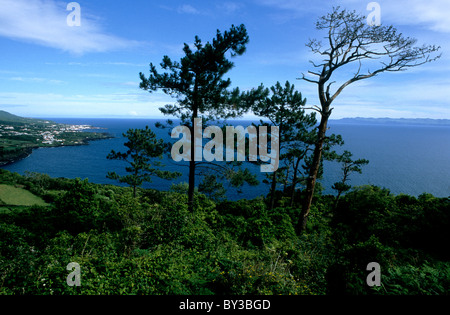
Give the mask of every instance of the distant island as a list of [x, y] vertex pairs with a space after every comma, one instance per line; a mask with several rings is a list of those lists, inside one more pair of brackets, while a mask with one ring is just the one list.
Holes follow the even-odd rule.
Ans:
[[88, 144], [89, 141], [95, 140], [112, 138], [111, 134], [96, 132], [88, 132], [83, 130], [94, 129], [100, 129], [86, 125], [72, 125], [57, 123], [53, 121], [29, 118], [25, 118], [0, 110], [0, 166], [12, 163], [26, 157], [31, 154], [33, 149], [41, 147], [52, 147], [82, 145]]
[[330, 123], [349, 124], [392, 124], [413, 125], [431, 125], [450, 126], [450, 119], [439, 119], [417, 118], [370, 118], [357, 117], [353, 118], [330, 119]]

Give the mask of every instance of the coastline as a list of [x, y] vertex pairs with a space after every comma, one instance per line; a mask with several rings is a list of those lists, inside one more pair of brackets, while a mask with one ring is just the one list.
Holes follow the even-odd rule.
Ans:
[[76, 143], [63, 144], [59, 143], [46, 145], [42, 145], [37, 144], [29, 147], [16, 148], [16, 153], [12, 153], [9, 155], [4, 156], [4, 153], [0, 154], [0, 167], [7, 166], [27, 158], [32, 154], [34, 149], [41, 148], [50, 148], [72, 146], [77, 146], [88, 145], [91, 141], [111, 139], [115, 137], [108, 133], [91, 133], [96, 137], [92, 137], [78, 140], [81, 141]]
[[36, 147], [31, 147], [27, 148], [22, 148], [22, 152], [14, 156], [7, 158], [3, 158], [3, 156], [0, 160], [0, 167], [9, 165], [15, 163], [28, 157], [32, 154], [33, 149], [38, 148]]

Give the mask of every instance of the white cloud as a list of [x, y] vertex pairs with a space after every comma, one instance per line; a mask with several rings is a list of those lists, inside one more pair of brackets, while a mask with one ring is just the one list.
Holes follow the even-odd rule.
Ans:
[[311, 12], [312, 9], [321, 6], [323, 6], [323, 3], [318, 3], [321, 1], [314, 1], [316, 2], [305, 0], [260, 0], [256, 3], [261, 4], [267, 6], [275, 7], [279, 9], [298, 12], [300, 13], [304, 13]]
[[[381, 19], [389, 24], [416, 25], [420, 25], [427, 29], [439, 32], [450, 33], [450, 1], [444, 0], [375, 0], [381, 5]], [[358, 11], [364, 15], [368, 15], [367, 4], [373, 0], [364, 1], [358, 0], [324, 0], [320, 1], [296, 0], [257, 0], [258, 4], [271, 7], [283, 11], [275, 14], [280, 20], [282, 16], [286, 20], [321, 13], [328, 11], [334, 6], [340, 6], [347, 9]]]
[[194, 14], [200, 14], [201, 12], [192, 6], [187, 4], [183, 4], [185, 5], [182, 5], [177, 8], [177, 12], [179, 13]]
[[135, 41], [132, 41], [107, 34], [101, 29], [97, 22], [86, 14], [83, 15], [83, 7], [81, 7], [81, 26], [67, 26], [67, 17], [70, 12], [66, 10], [65, 3], [62, 5], [52, 0], [0, 0], [0, 36], [6, 37], [17, 40], [27, 41], [77, 54], [82, 54], [90, 52], [102, 52], [130, 47], [139, 44]]
[[38, 77], [13, 77], [8, 80], [15, 81], [17, 81], [27, 83], [42, 83], [59, 84], [57, 85], [62, 84], [66, 82], [60, 80], [50, 79]]
[[236, 12], [240, 10], [243, 6], [241, 3], [231, 2], [225, 2], [218, 5], [217, 6], [217, 7], [220, 11], [225, 13], [227, 14], [231, 14]]
[[392, 80], [387, 83], [380, 79], [368, 80], [362, 84], [351, 85], [346, 88], [333, 104], [333, 118], [354, 117], [368, 117], [419, 118], [450, 119], [450, 109], [447, 105], [447, 101], [450, 97], [450, 92], [446, 87], [450, 84], [449, 80], [411, 80], [407, 81], [403, 80]]
[[391, 19], [396, 22], [408, 25], [422, 25], [426, 28], [439, 32], [450, 33], [450, 21], [449, 17], [450, 9], [450, 1], [434, 0], [401, 0], [399, 1], [382, 1], [382, 12], [386, 17], [387, 19]]
[[[440, 0], [377, 0], [381, 8], [381, 14], [382, 24], [384, 20], [387, 24], [417, 25], [422, 26], [427, 29], [439, 32], [450, 33], [450, 20], [449, 16], [450, 12], [450, 1]], [[359, 9], [366, 10], [366, 5], [371, 1], [362, 2], [359, 0], [335, 0], [334, 2], [350, 9]], [[368, 11], [362, 12], [367, 15]]]
[[158, 109], [173, 100], [161, 93], [154, 93], [149, 96], [147, 92], [137, 93], [133, 92], [127, 93], [95, 94], [73, 94], [71, 95], [52, 93], [10, 92], [0, 92], [0, 109], [5, 108], [15, 108], [13, 113], [20, 116], [29, 117], [100, 117], [120, 116], [129, 117], [133, 111], [140, 117], [163, 117]]

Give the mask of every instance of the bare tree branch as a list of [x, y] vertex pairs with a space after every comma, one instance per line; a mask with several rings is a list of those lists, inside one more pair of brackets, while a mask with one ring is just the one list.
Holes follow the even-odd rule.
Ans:
[[[321, 120], [317, 131], [318, 135], [306, 188], [304, 202], [298, 225], [298, 232], [304, 231], [311, 207], [317, 175], [320, 165], [328, 120], [332, 111], [331, 104], [347, 86], [358, 81], [368, 79], [384, 72], [395, 72], [402, 71], [437, 60], [441, 55], [434, 56], [439, 51], [440, 47], [432, 45], [415, 46], [417, 40], [402, 36], [393, 26], [369, 26], [366, 22], [366, 18], [353, 11], [341, 10], [338, 6], [330, 13], [319, 19], [316, 24], [316, 29], [326, 32], [327, 47], [323, 47], [321, 42], [311, 38], [306, 45], [315, 54], [328, 58], [319, 64], [310, 61], [315, 68], [322, 68], [321, 73], [317, 71], [308, 71], [309, 74], [316, 76], [317, 80], [306, 78], [303, 73], [301, 79], [318, 85], [320, 105], [309, 108], [321, 113]], [[331, 87], [335, 81], [331, 81], [334, 74], [347, 65], [358, 63], [356, 71], [332, 94]], [[368, 62], [372, 69], [363, 70]]]
[[306, 78], [304, 74], [302, 74], [302, 78], [299, 79], [301, 79], [311, 83], [315, 83], [317, 84], [320, 82], [318, 81], [317, 81]]

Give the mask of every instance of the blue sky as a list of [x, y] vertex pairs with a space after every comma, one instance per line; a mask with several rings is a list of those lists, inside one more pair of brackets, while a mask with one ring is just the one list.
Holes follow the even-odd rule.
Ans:
[[[0, 0], [0, 109], [25, 117], [101, 117], [144, 118], [163, 117], [157, 108], [174, 101], [161, 93], [149, 93], [139, 89], [139, 71], [148, 74], [149, 63], [159, 64], [165, 54], [178, 61], [182, 56], [183, 43], [192, 43], [196, 34], [205, 42], [214, 38], [217, 29], [224, 31], [232, 25], [246, 24], [250, 39], [246, 53], [234, 59], [235, 67], [227, 74], [233, 85], [245, 90], [263, 84], [269, 87], [279, 81], [283, 83], [288, 79], [307, 98], [309, 106], [318, 104], [316, 85], [296, 79], [313, 68], [308, 60], [319, 60], [305, 46], [309, 38], [319, 38], [324, 35], [315, 30], [316, 19], [338, 5], [367, 15], [368, 0], [278, 0], [204, 1], [178, 0], [156, 1], [147, 0], [121, 1], [78, 0], [81, 10], [81, 26], [67, 26], [67, 4], [71, 1], [41, 0]], [[450, 56], [450, 1], [436, 0], [380, 0], [381, 23], [393, 25], [406, 35], [418, 39], [418, 44], [436, 44], [442, 47], [442, 57], [438, 61], [400, 73], [386, 73], [350, 86], [335, 100], [332, 118], [356, 117], [431, 118], [450, 119]]]

